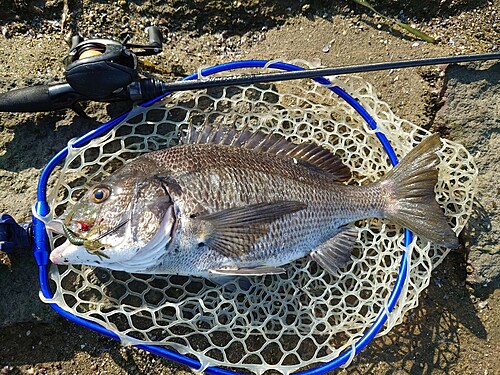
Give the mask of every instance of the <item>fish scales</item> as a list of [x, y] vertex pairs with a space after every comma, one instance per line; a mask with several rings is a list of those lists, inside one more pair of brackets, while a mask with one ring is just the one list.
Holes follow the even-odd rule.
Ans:
[[[186, 145], [174, 150], [168, 149], [155, 156], [162, 166], [176, 165], [176, 170], [171, 171], [171, 176], [181, 187], [184, 194], [188, 194], [184, 202], [191, 202], [185, 208], [185, 217], [195, 213], [200, 206], [211, 212], [256, 203], [281, 200], [291, 200], [306, 201], [308, 206], [305, 210], [270, 223], [269, 233], [260, 239], [245, 256], [237, 260], [246, 266], [252, 266], [265, 260], [267, 264], [282, 264], [307, 254], [312, 246], [317, 246], [337, 233], [342, 225], [367, 215], [380, 216], [383, 203], [381, 199], [373, 205], [373, 198], [378, 195], [369, 189], [357, 189], [352, 186], [348, 188], [335, 182], [330, 175], [303, 165], [292, 159], [287, 159], [265, 154], [257, 155], [250, 150], [218, 145]], [[367, 212], [368, 202], [372, 203], [372, 212]], [[213, 180], [217, 180], [217, 186], [210, 185]], [[284, 246], [295, 251], [284, 251]], [[182, 163], [176, 163], [181, 154]]]

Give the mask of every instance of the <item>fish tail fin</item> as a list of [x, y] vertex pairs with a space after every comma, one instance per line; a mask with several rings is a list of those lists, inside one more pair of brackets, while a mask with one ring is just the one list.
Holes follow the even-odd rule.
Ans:
[[438, 180], [438, 172], [436, 167], [440, 160], [435, 152], [441, 148], [441, 142], [439, 136], [434, 134], [423, 141], [417, 146], [393, 169], [380, 181], [383, 196], [387, 199], [385, 211], [385, 217], [425, 238], [434, 243], [450, 248], [458, 248], [458, 239], [448, 223], [443, 211], [436, 201], [434, 188]]

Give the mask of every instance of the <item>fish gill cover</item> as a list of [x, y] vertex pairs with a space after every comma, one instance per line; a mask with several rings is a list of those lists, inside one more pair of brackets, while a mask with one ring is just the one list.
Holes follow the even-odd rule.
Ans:
[[[356, 223], [357, 239], [351, 263], [333, 275], [325, 271], [309, 258], [303, 258], [286, 266], [286, 274], [250, 278], [250, 293], [235, 281], [230, 285], [216, 285], [202, 278], [167, 275], [142, 275], [85, 266], [52, 266], [50, 274], [54, 296], [50, 301], [77, 316], [96, 322], [119, 335], [124, 343], [161, 345], [200, 360], [203, 366], [220, 366], [236, 369], [245, 369], [257, 374], [272, 370], [287, 374], [335, 359], [339, 354], [353, 346], [373, 324], [379, 314], [387, 309], [387, 302], [398, 276], [402, 255], [406, 250], [409, 267], [409, 276], [398, 302], [380, 334], [385, 334], [396, 324], [401, 323], [406, 312], [417, 306], [420, 293], [428, 286], [432, 270], [443, 260], [449, 250], [416, 237], [411, 245], [405, 250], [403, 229], [385, 220], [371, 219]], [[310, 80], [239, 87], [231, 87], [176, 93], [148, 108], [138, 108], [112, 130], [81, 148], [71, 148], [63, 167], [54, 173], [55, 183], [49, 198], [52, 218], [59, 217], [81, 197], [89, 184], [103, 179], [131, 159], [147, 152], [175, 145], [188, 123], [200, 127], [207, 123], [278, 134], [295, 143], [314, 142], [334, 153], [351, 169], [353, 178], [347, 183], [364, 185], [377, 180], [392, 168], [389, 159], [374, 133], [356, 111], [327, 88]], [[477, 170], [471, 156], [462, 146], [444, 139], [439, 153], [439, 181], [436, 187], [436, 199], [444, 210], [455, 233], [462, 231], [471, 211]], [[356, 98], [377, 122], [377, 130], [385, 134], [400, 159], [431, 133], [394, 115], [387, 104], [377, 98], [371, 85], [359, 77], [331, 78], [332, 83], [339, 86]], [[53, 248], [63, 242], [63, 237], [50, 233]]]

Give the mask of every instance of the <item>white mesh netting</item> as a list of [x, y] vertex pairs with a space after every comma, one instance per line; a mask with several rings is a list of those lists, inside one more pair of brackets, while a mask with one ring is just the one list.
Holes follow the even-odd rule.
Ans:
[[[251, 371], [260, 374], [270, 369], [286, 374], [334, 359], [343, 351], [351, 347], [387, 308], [387, 301], [397, 278], [403, 252], [403, 230], [385, 221], [376, 219], [357, 223], [359, 233], [352, 263], [335, 275], [327, 274], [309, 259], [301, 259], [288, 266], [286, 275], [253, 278], [254, 290], [249, 294], [193, 277], [137, 275], [84, 266], [51, 266], [54, 296], [50, 301], [77, 316], [99, 323], [120, 336], [125, 343], [148, 343], [164, 346], [197, 359], [205, 366], [220, 366]], [[187, 124], [221, 123], [239, 128], [246, 127], [279, 134], [295, 142], [316, 142], [339, 156], [353, 171], [352, 183], [366, 184], [378, 179], [391, 168], [388, 158], [373, 132], [352, 108], [328, 89], [310, 81], [293, 82], [177, 93], [149, 108], [138, 108], [125, 120], [106, 134], [79, 149], [72, 148], [63, 167], [59, 171], [49, 201], [52, 217], [58, 217], [83, 194], [87, 182], [100, 180], [135, 156], [175, 144], [181, 127]], [[444, 139], [440, 152], [439, 183], [436, 187], [437, 200], [444, 209], [455, 232], [460, 232], [470, 215], [477, 171], [471, 155], [461, 146]], [[387, 105], [377, 98], [371, 85], [359, 78], [351, 77], [332, 80], [360, 101], [377, 122], [379, 128], [388, 138], [399, 158], [430, 133], [395, 116]], [[410, 263], [408, 280], [397, 305], [380, 333], [386, 334], [393, 325], [401, 322], [405, 313], [418, 305], [418, 296], [428, 284], [432, 269], [446, 256], [448, 251], [417, 238], [408, 251]], [[53, 242], [60, 242], [62, 238], [53, 238]]]

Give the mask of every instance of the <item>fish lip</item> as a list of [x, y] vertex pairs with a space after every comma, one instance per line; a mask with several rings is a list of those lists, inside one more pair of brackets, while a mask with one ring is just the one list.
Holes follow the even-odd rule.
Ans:
[[[75, 245], [66, 240], [64, 243], [53, 249], [49, 255], [49, 259], [53, 264], [67, 266], [73, 264], [83, 265], [100, 266], [100, 258], [95, 254], [89, 253], [87, 249], [83, 246]], [[75, 254], [84, 253], [86, 257], [93, 255], [95, 255], [95, 259], [89, 259], [82, 261], [75, 261], [70, 260]]]
[[75, 245], [71, 244], [67, 239], [64, 243], [57, 247], [50, 253], [49, 258], [52, 263], [58, 265], [66, 265], [69, 263], [68, 262], [63, 255], [64, 251], [70, 247]]

